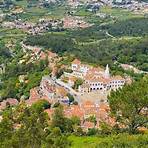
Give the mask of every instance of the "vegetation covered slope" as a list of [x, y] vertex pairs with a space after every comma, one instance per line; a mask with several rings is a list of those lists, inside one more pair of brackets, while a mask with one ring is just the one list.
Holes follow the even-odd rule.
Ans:
[[79, 148], [77, 147], [84, 148], [116, 148], [120, 148], [124, 147], [129, 148], [138, 148], [142, 147], [143, 148], [147, 148], [148, 142], [148, 134], [142, 135], [134, 135], [122, 134], [118, 134], [120, 135], [115, 135], [103, 137], [95, 136], [84, 136], [80, 137], [76, 136], [70, 136], [69, 138], [72, 142], [71, 148]]
[[116, 91], [112, 91], [108, 98], [112, 116], [114, 116], [116, 120], [117, 123], [116, 124], [117, 127], [123, 126], [123, 129], [127, 130], [130, 133], [136, 133], [138, 129], [138, 128], [143, 127], [147, 128], [148, 126], [148, 109], [147, 111], [148, 103], [148, 82], [148, 78], [147, 76], [145, 77], [139, 81], [131, 83], [133, 84], [129, 86], [124, 86], [123, 89], [120, 89]]
[[[80, 119], [76, 117], [68, 118], [64, 116], [62, 105], [54, 106], [54, 112], [50, 119], [44, 110], [51, 108], [51, 104], [45, 100], [41, 100], [35, 103], [31, 107], [27, 106], [23, 101], [16, 107], [11, 108], [8, 103], [5, 111], [1, 112], [2, 118], [0, 124], [0, 142], [1, 148], [6, 148], [10, 147], [15, 148], [19, 148], [21, 144], [21, 148], [33, 148], [31, 147], [40, 148], [45, 148], [49, 147], [54, 148], [79, 148], [77, 147], [96, 148], [94, 147], [103, 148], [105, 147], [110, 148], [114, 147], [117, 148], [123, 147], [138, 148], [147, 148], [148, 144], [148, 135], [146, 132], [146, 130], [140, 133], [138, 129], [133, 127], [134, 131], [132, 133], [130, 129], [123, 128], [129, 126], [128, 120], [132, 120], [132, 124], [136, 123], [140, 126], [148, 127], [148, 120], [143, 121], [147, 116], [143, 117], [143, 112], [134, 114], [136, 111], [142, 108], [144, 108], [148, 105], [146, 93], [147, 83], [148, 77], [146, 77], [135, 83], [130, 86], [126, 86], [124, 90], [120, 90], [117, 94], [111, 92], [111, 98], [109, 98], [112, 112], [121, 112], [120, 117], [118, 115], [118, 123], [124, 123], [120, 121], [126, 121], [123, 127], [119, 128], [115, 123], [114, 127], [109, 126], [111, 125], [102, 126], [98, 129], [92, 128], [87, 131], [83, 131], [80, 125]], [[139, 88], [140, 89], [135, 92], [134, 90]], [[119, 97], [116, 96], [120, 92]], [[140, 123], [145, 122], [144, 125]], [[134, 89], [131, 91], [131, 87]]]
[[112, 24], [106, 25], [107, 26], [102, 26], [102, 29], [107, 29], [110, 34], [114, 36], [144, 36], [148, 34], [148, 27], [147, 29], [148, 23], [148, 18], [134, 18], [130, 19], [121, 21], [117, 21]]
[[79, 42], [79, 43], [75, 42], [75, 38], [72, 38], [65, 35], [53, 35], [49, 34], [51, 35], [44, 35], [32, 36], [28, 38], [27, 39], [25, 43], [33, 46], [36, 45], [42, 46], [46, 49], [52, 49], [52, 51], [64, 55], [65, 53], [72, 54], [79, 58], [83, 61], [96, 64], [102, 64], [104, 65], [108, 63], [113, 63], [114, 56], [115, 57], [116, 57], [119, 62], [124, 63], [130, 63], [134, 65], [143, 70], [148, 70], [148, 63], [147, 59], [148, 55], [148, 39], [147, 37], [143, 38], [123, 39], [111, 39], [98, 41], [91, 43], [83, 43]]

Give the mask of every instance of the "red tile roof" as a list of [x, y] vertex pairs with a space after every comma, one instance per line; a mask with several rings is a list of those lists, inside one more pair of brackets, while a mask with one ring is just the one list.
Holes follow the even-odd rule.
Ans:
[[83, 107], [81, 108], [94, 108], [95, 106], [96, 105], [92, 102], [90, 101], [87, 101], [83, 102], [81, 106]]
[[10, 106], [14, 106], [18, 104], [19, 103], [17, 99], [11, 98], [7, 98], [9, 99], [4, 100], [1, 102], [0, 103], [0, 110], [2, 110], [6, 108], [7, 103], [11, 104], [10, 105]]
[[71, 63], [74, 64], [82, 64], [80, 63], [82, 62], [77, 59], [76, 59]]
[[54, 110], [52, 109], [46, 109], [45, 111], [48, 115], [51, 119], [53, 112], [54, 114]]
[[48, 57], [50, 58], [54, 58], [58, 56], [57, 54], [50, 51], [48, 51]]
[[83, 111], [80, 107], [81, 106], [75, 105], [71, 105], [73, 106], [66, 107], [64, 108], [64, 112], [65, 116], [69, 117], [76, 116], [80, 118], [82, 120], [84, 116], [84, 112]]
[[46, 55], [42, 50], [40, 54], [40, 59], [45, 60], [46, 59]]
[[94, 123], [86, 121], [85, 121], [83, 125], [82, 124], [82, 128], [86, 130], [92, 128], [94, 128]]

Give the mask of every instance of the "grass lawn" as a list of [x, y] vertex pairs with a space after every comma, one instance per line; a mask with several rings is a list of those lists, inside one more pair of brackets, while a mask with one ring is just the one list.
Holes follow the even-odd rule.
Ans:
[[50, 17], [51, 17], [59, 19], [64, 17], [67, 11], [65, 6], [57, 6], [59, 7], [54, 7], [54, 8], [50, 10]]
[[70, 135], [69, 140], [73, 142], [72, 143], [71, 148], [114, 148], [112, 147], [117, 148], [147, 148], [148, 144], [148, 134], [131, 135], [124, 133], [124, 134], [108, 136], [104, 137], [90, 136], [85, 136], [81, 137], [75, 136], [71, 136]]
[[12, 35], [27, 34], [20, 29], [16, 29], [4, 28], [0, 28], [0, 36], [3, 36], [4, 34], [4, 36], [9, 34]]
[[97, 145], [95, 144], [99, 142], [97, 141], [101, 141], [102, 138], [95, 137], [91, 136], [89, 137], [85, 136], [87, 137], [82, 137], [70, 136], [69, 139], [70, 140], [72, 141], [72, 146], [70, 147], [75, 148], [93, 148]]
[[88, 11], [84, 11], [86, 10], [83, 8], [79, 8], [75, 14], [75, 15], [80, 16], [81, 16], [85, 17], [90, 16], [94, 14]]
[[24, 0], [20, 1], [15, 1], [15, 4], [21, 7], [26, 8], [28, 4], [27, 1], [28, 0]]
[[67, 32], [65, 31], [61, 32], [48, 32], [44, 34], [48, 34], [59, 35], [66, 35]]
[[102, 13], [105, 13], [117, 18], [120, 20], [131, 19], [129, 18], [138, 17], [143, 17], [143, 15], [138, 14], [140, 15], [134, 14], [134, 13], [129, 11], [125, 9], [116, 8], [112, 8], [107, 6], [103, 7], [100, 9], [101, 14]]
[[49, 11], [48, 10], [43, 8], [42, 9], [40, 8], [34, 7], [32, 8], [27, 8], [25, 11], [25, 13], [20, 14], [19, 18], [20, 18], [26, 21], [32, 22], [36, 22], [44, 16], [48, 15]]
[[26, 35], [26, 33], [19, 29], [14, 29], [4, 28], [0, 28], [0, 39], [7, 43], [8, 41], [13, 40], [19, 40], [23, 39]]
[[43, 18], [52, 19], [50, 18], [60, 19], [64, 17], [66, 10], [64, 9], [67, 9], [63, 6], [61, 6], [54, 8], [50, 9], [49, 7], [49, 9], [45, 8], [37, 8], [39, 7], [27, 8], [25, 9], [25, 13], [21, 14], [20, 14], [19, 18], [20, 18], [26, 21], [33, 22], [38, 22], [39, 19]]

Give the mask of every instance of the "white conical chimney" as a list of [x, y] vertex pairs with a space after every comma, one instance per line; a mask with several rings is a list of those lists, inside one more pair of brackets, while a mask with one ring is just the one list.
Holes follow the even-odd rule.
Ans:
[[104, 75], [105, 78], [110, 78], [109, 67], [107, 63]]

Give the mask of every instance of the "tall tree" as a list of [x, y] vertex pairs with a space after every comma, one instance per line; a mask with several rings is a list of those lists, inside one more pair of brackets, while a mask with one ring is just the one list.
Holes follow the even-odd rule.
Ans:
[[35, 148], [40, 148], [42, 144], [42, 141], [46, 138], [47, 134], [45, 129], [48, 128], [48, 121], [47, 114], [41, 110], [39, 112], [37, 107], [37, 111], [35, 107], [31, 108], [32, 107], [28, 107], [23, 103], [17, 107], [12, 110], [11, 108], [7, 110], [3, 113], [3, 118], [1, 122], [0, 123], [0, 138], [1, 136], [0, 143], [2, 147], [3, 148], [10, 147]]
[[55, 109], [53, 116], [52, 114], [52, 123], [51, 124], [52, 128], [58, 127], [58, 129], [59, 127], [62, 133], [66, 132], [64, 133], [68, 132], [72, 132], [73, 130], [72, 123], [73, 125], [72, 121], [64, 116], [63, 109], [61, 105], [59, 106]]
[[120, 89], [115, 92], [116, 91], [111, 92], [110, 96], [108, 97], [112, 115], [115, 116], [117, 123], [119, 123], [119, 126], [121, 126], [127, 129], [128, 129], [129, 133], [135, 133], [139, 127], [146, 127], [148, 124], [148, 78], [147, 76], [145, 77], [139, 81], [133, 83], [132, 85], [123, 87], [123, 89]]

